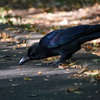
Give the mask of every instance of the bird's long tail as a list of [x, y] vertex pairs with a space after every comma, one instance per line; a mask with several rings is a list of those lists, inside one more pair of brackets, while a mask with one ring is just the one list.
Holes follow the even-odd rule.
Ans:
[[84, 35], [84, 36], [81, 37], [77, 39], [77, 41], [80, 45], [81, 44], [94, 39], [100, 38], [100, 24], [96, 24], [98, 25], [90, 25], [87, 29]]
[[86, 35], [96, 32], [100, 32], [100, 24], [96, 24], [98, 25], [90, 25], [86, 30], [85, 35]]
[[77, 42], [77, 43], [81, 44], [94, 39], [100, 38], [100, 32], [94, 32], [92, 33], [81, 37], [76, 40]]

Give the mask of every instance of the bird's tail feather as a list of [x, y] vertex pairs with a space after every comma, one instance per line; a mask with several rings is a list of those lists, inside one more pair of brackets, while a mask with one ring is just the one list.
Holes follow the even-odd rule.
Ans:
[[86, 36], [81, 37], [76, 40], [77, 42], [77, 43], [81, 44], [94, 39], [100, 38], [100, 32], [94, 32], [94, 33], [86, 35]]
[[96, 24], [98, 25], [91, 25], [87, 28], [86, 33], [86, 34], [90, 34], [98, 31], [100, 32], [100, 24]]

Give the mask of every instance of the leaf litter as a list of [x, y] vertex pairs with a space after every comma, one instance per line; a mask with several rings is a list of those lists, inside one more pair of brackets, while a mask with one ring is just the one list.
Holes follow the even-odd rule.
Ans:
[[[89, 24], [100, 21], [100, 16], [99, 18], [98, 13], [100, 13], [100, 6], [98, 3], [96, 4], [95, 5], [91, 7], [81, 8], [79, 10], [75, 11], [75, 10], [68, 12], [64, 12], [64, 11], [52, 14], [44, 12], [45, 13], [38, 14], [34, 14], [33, 18], [35, 18], [35, 20], [33, 21], [29, 21], [31, 20], [27, 19], [26, 22], [33, 22], [34, 25], [39, 25], [37, 26], [42, 25], [47, 26], [51, 25], [56, 26], [71, 26], [83, 24]], [[90, 82], [95, 82], [95, 80], [98, 81], [100, 80], [100, 71], [98, 70], [94, 70], [90, 71], [87, 66], [86, 68], [84, 68], [80, 71], [78, 71], [78, 74], [74, 74], [74, 75], [70, 77], [82, 78], [83, 79], [90, 79]], [[58, 67], [62, 69], [68, 69], [69, 67], [72, 68], [76, 68], [80, 69], [83, 67], [80, 65], [76, 65], [78, 64], [72, 62], [69, 64], [63, 64], [59, 66]], [[15, 40], [9, 36], [10, 35], [5, 33], [1, 34], [0, 32], [0, 37], [2, 37], [1, 42], [15, 42]], [[100, 55], [100, 51], [98, 49], [98, 53], [93, 46], [87, 46], [88, 50], [89, 48], [91, 53], [91, 50], [93, 54]], [[44, 61], [44, 62], [49, 63], [52, 61], [54, 62], [56, 60], [61, 58], [53, 57], [55, 58], [51, 57]], [[75, 89], [77, 88], [69, 88], [68, 90], [69, 92], [73, 91], [75, 91], [73, 92], [78, 94], [82, 92], [76, 90], [79, 88]], [[24, 31], [19, 31], [15, 30], [15, 28], [10, 27], [7, 29], [5, 30], [12, 30], [16, 33], [21, 33]], [[12, 48], [15, 49], [18, 47], [25, 47], [28, 45], [24, 43], [22, 44], [20, 44]], [[97, 63], [98, 61], [99, 63], [100, 59], [93, 59], [92, 61]], [[100, 43], [98, 43], [98, 44], [93, 42], [96, 47], [100, 47]], [[88, 18], [91, 16], [92, 16], [95, 15], [95, 17], [90, 19]], [[28, 35], [26, 35], [26, 38], [32, 38]], [[27, 80], [31, 80], [32, 79], [26, 78], [23, 79]], [[35, 94], [32, 95], [33, 97], [38, 96], [36, 94], [34, 95]], [[40, 72], [39, 70], [38, 74], [42, 74], [41, 70]], [[42, 32], [42, 34], [47, 34], [46, 32]], [[13, 44], [8, 44], [5, 46], [9, 46]], [[44, 21], [40, 21], [42, 20], [45, 19], [45, 24]], [[76, 85], [78, 84], [76, 83], [75, 83]], [[93, 51], [95, 50], [96, 52]], [[81, 13], [82, 12], [84, 13]]]
[[83, 68], [81, 71], [76, 72], [79, 74], [75, 74], [71, 76], [70, 77], [70, 78], [74, 78], [73, 77], [82, 79], [86, 80], [90, 80], [90, 82], [96, 82], [100, 81], [100, 70], [96, 69], [98, 70], [89, 70], [88, 67]]

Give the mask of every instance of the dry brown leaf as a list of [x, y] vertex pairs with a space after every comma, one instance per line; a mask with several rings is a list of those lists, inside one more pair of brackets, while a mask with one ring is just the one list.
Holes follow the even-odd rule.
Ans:
[[26, 43], [22, 43], [21, 46], [22, 47], [26, 47], [28, 45]]
[[1, 39], [1, 42], [6, 42], [5, 39]]
[[74, 65], [70, 66], [72, 68], [76, 68], [81, 69], [83, 67], [80, 65]]
[[40, 71], [39, 70], [38, 75], [41, 75], [43, 73]]
[[18, 67], [21, 68], [21, 66]]
[[5, 45], [7, 46], [11, 46], [13, 44], [10, 43], [8, 44]]
[[68, 88], [66, 92], [69, 92], [77, 90], [81, 90], [81, 87], [76, 87], [78, 88], [69, 87], [71, 88]]
[[10, 38], [10, 35], [4, 32], [2, 34], [3, 39], [4, 38]]
[[76, 72], [78, 73], [82, 73], [86, 71], [90, 71], [88, 69], [88, 67], [83, 68], [81, 71]]
[[99, 71], [97, 70], [93, 70], [91, 71], [85, 72], [82, 74], [89, 75], [95, 75], [99, 73]]
[[72, 63], [70, 63], [69, 66], [71, 66], [76, 64], [76, 62]]
[[100, 73], [96, 76], [94, 76], [94, 77], [96, 81], [100, 81]]
[[75, 74], [72, 76], [80, 78], [81, 76], [77, 74]]
[[68, 88], [66, 92], [70, 92], [76, 90], [72, 87]]
[[27, 38], [31, 38], [31, 36], [27, 35], [24, 36]]
[[68, 69], [68, 66], [66, 65], [59, 65], [58, 67], [61, 69]]
[[87, 48], [92, 50], [92, 47], [91, 46], [87, 46]]
[[46, 33], [44, 32], [41, 33], [44, 35], [46, 35]]

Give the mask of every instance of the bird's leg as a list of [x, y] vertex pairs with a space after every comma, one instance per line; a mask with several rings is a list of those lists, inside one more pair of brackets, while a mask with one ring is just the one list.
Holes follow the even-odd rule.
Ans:
[[55, 62], [51, 64], [51, 66], [58, 65], [59, 65], [66, 62], [66, 60], [71, 58], [71, 54], [67, 53], [62, 53], [61, 55], [61, 59], [60, 59]]
[[51, 66], [58, 65], [62, 64], [62, 62], [65, 62], [60, 59], [55, 62], [51, 64]]

